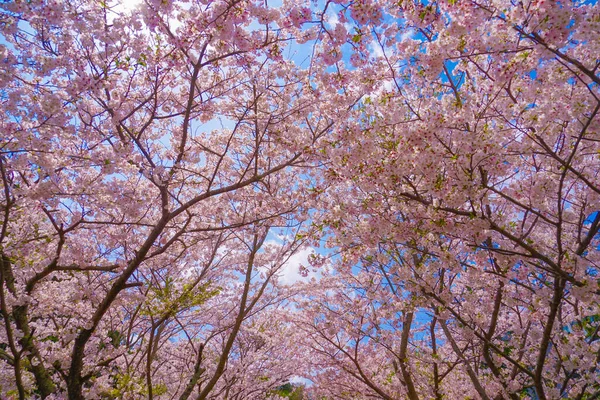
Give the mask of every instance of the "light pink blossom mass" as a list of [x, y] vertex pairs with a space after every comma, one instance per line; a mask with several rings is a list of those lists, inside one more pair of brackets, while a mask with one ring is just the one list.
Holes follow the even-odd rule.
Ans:
[[0, 399], [490, 399], [595, 399], [600, 395], [600, 11], [596, 1], [502, 0], [380, 0], [330, 1], [183, 0], [165, 1], [19, 0], [0, 2]]

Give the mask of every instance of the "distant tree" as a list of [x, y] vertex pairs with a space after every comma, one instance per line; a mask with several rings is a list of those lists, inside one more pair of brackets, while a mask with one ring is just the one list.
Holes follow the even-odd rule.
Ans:
[[295, 385], [289, 382], [288, 382], [271, 391], [271, 396], [277, 396], [280, 398], [284, 398], [292, 400], [301, 400], [305, 398], [303, 394], [304, 390], [302, 385]]

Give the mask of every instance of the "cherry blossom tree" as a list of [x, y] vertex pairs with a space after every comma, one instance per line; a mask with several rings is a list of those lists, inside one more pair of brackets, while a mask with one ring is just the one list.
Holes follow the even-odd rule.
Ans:
[[[260, 399], [284, 395], [280, 389], [297, 374], [313, 382], [300, 392], [316, 398], [375, 398], [588, 399], [600, 396], [599, 176], [600, 10], [586, 1], [443, 0], [437, 1], [332, 0], [275, 4], [251, 0], [141, 1], [130, 11], [117, 2], [31, 0], [0, 3], [1, 198], [0, 261], [0, 396], [10, 398], [89, 398]], [[309, 283], [286, 285], [279, 276], [293, 260], [325, 239], [332, 250], [313, 253], [303, 270], [322, 268]]]
[[340, 44], [319, 48], [330, 55], [348, 51], [348, 58], [327, 59], [339, 72], [330, 89], [361, 95], [348, 121], [335, 126], [335, 138], [326, 150], [331, 160], [327, 174], [330, 214], [327, 224], [331, 245], [342, 248], [335, 279], [324, 281], [322, 290], [311, 295], [298, 322], [313, 353], [314, 392], [332, 397], [361, 398], [468, 398], [497, 399], [596, 398], [599, 394], [600, 335], [598, 260], [600, 143], [598, 137], [600, 98], [598, 6], [582, 2], [516, 1], [478, 1], [398, 2], [356, 1], [336, 8], [338, 24], [319, 28], [332, 44], [338, 43], [338, 31], [347, 32]]
[[319, 98], [309, 83], [309, 73], [282, 57], [295, 11], [287, 8], [273, 9], [252, 1], [144, 2], [129, 13], [111, 2], [79, 1], [72, 2], [20, 1], [0, 4], [2, 30], [0, 91], [3, 110], [0, 167], [2, 186], [1, 273], [0, 396], [4, 398], [180, 398], [257, 398], [289, 380], [298, 357], [285, 356], [289, 326], [268, 323], [264, 314], [275, 315], [291, 294], [291, 289], [278, 284], [278, 272], [303, 245], [306, 237], [298, 234], [314, 202], [308, 171], [321, 163], [316, 150], [332, 123], [319, 115]]

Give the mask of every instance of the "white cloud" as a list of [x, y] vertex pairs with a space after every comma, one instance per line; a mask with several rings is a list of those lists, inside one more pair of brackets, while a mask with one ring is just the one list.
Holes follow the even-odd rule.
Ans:
[[326, 15], [326, 20], [331, 26], [335, 27], [339, 22], [339, 18], [336, 12], [328, 12]]
[[137, 7], [142, 3], [142, 0], [119, 0], [116, 5], [114, 9], [118, 12], [128, 12], [133, 10]]
[[384, 52], [380, 44], [373, 40], [369, 45], [369, 47], [372, 53], [378, 57], [382, 57], [384, 56]]
[[[291, 285], [298, 282], [302, 282], [306, 283], [311, 281], [312, 278], [318, 279], [320, 278], [320, 274], [312, 269], [309, 264], [308, 259], [311, 254], [315, 254], [314, 248], [305, 248], [290, 257], [290, 258], [282, 267], [278, 272], [279, 282], [285, 285]], [[302, 266], [308, 270], [304, 277], [301, 271]]]
[[294, 376], [289, 379], [290, 383], [300, 385], [304, 385], [305, 387], [309, 387], [313, 385], [313, 382], [309, 379], [299, 376]]
[[409, 29], [401, 35], [400, 41], [402, 42], [413, 37], [414, 31], [411, 29]]
[[[110, 19], [115, 17], [113, 16], [120, 14], [128, 14], [133, 12], [137, 9], [139, 9], [141, 5], [143, 5], [144, 0], [115, 0], [114, 3], [110, 2], [109, 4], [112, 8], [115, 14], [108, 18]], [[183, 26], [183, 23], [175, 17], [169, 19], [168, 22], [171, 29], [173, 31], [177, 28]], [[190, 7], [184, 4], [184, 8]]]

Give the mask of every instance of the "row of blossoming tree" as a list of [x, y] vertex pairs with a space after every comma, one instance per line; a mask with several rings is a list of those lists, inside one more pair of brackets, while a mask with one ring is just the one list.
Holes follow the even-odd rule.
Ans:
[[[600, 397], [600, 242], [600, 9], [594, 2], [534, 0], [350, 1], [284, 2], [278, 5], [248, 0], [141, 1], [130, 5], [108, 1], [1, 1], [0, 6], [0, 128], [0, 398], [139, 399], [264, 399], [290, 396], [326, 399], [590, 399]], [[290, 267], [313, 273], [309, 284], [282, 279]], [[292, 392], [288, 381], [304, 377], [306, 388]], [[305, 266], [293, 264], [309, 248], [316, 248]]]

